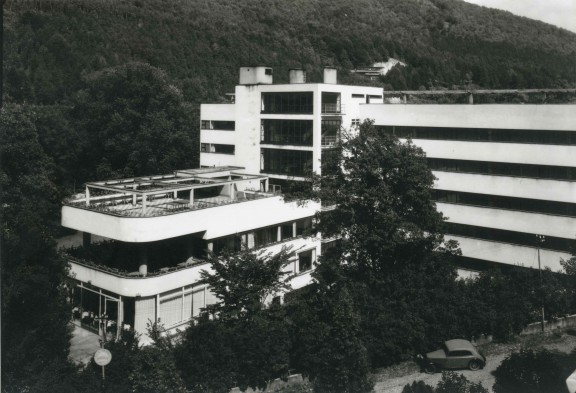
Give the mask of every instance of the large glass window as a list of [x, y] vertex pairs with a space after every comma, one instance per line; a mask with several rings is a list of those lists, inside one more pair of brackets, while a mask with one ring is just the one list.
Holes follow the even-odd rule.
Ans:
[[322, 92], [322, 113], [330, 114], [333, 113], [341, 113], [341, 102], [340, 93]]
[[544, 144], [561, 145], [576, 145], [576, 131], [533, 130], [501, 129], [459, 128], [423, 127], [389, 126], [379, 126], [378, 128], [385, 133], [397, 136], [399, 138], [466, 141], [480, 141], [512, 143]]
[[273, 243], [278, 241], [278, 226], [274, 226], [270, 227], [264, 228], [254, 231], [254, 244], [256, 248], [261, 247], [268, 244]]
[[298, 114], [313, 114], [313, 92], [279, 92], [277, 93], [262, 93], [262, 113], [275, 113]]
[[312, 146], [313, 142], [313, 120], [281, 120], [263, 119], [261, 126], [262, 131], [261, 136], [261, 143], [296, 145]]
[[262, 160], [261, 173], [267, 173], [280, 174], [292, 176], [306, 176], [312, 172], [312, 151], [270, 149], [262, 149]]

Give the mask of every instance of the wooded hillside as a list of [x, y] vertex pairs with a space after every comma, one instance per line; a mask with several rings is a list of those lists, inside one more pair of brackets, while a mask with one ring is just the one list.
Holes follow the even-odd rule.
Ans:
[[329, 65], [340, 68], [340, 82], [371, 83], [347, 72], [355, 67], [395, 57], [409, 64], [378, 83], [399, 89], [446, 88], [458, 85], [474, 85], [486, 88], [576, 87], [576, 34], [547, 24], [512, 15], [506, 12], [475, 6], [459, 0], [246, 0], [239, 2], [215, 0], [9, 0], [5, 4], [5, 90], [7, 102], [50, 104], [66, 100], [82, 86], [82, 76], [103, 68], [138, 60], [163, 69], [182, 90], [187, 101], [213, 101], [230, 91], [237, 82], [237, 70], [241, 65], [262, 64], [274, 67], [277, 82], [286, 81], [288, 68], [305, 67], [310, 81], [319, 81], [322, 66]]

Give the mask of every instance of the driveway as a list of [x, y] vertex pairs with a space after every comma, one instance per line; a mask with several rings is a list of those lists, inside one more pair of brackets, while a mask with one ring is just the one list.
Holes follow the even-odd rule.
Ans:
[[[548, 334], [544, 336], [538, 334], [534, 335], [520, 337], [517, 342], [506, 344], [499, 344], [493, 343], [484, 345], [480, 347], [487, 357], [487, 363], [484, 369], [478, 371], [462, 370], [455, 371], [462, 374], [469, 380], [473, 382], [479, 382], [491, 392], [495, 379], [492, 373], [501, 363], [510, 354], [523, 348], [536, 350], [544, 348], [549, 350], [569, 353], [576, 348], [576, 336], [564, 334], [559, 337], [554, 335]], [[419, 368], [414, 362], [410, 361], [388, 368], [380, 370], [374, 375], [376, 380], [374, 392], [379, 393], [401, 393], [405, 385], [420, 380], [431, 386], [435, 387], [441, 379], [441, 372], [431, 375], [421, 372]]]

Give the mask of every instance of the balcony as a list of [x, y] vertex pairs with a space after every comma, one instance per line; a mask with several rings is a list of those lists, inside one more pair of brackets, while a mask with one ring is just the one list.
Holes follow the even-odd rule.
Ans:
[[324, 115], [341, 115], [345, 113], [345, 106], [339, 103], [323, 103], [321, 106], [321, 114]]
[[321, 148], [331, 148], [335, 147], [335, 146], [339, 140], [339, 137], [337, 136], [322, 136], [321, 139]]

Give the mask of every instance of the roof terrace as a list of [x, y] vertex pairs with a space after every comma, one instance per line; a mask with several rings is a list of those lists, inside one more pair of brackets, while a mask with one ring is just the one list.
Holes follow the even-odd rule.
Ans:
[[154, 217], [207, 208], [274, 196], [277, 192], [268, 192], [268, 177], [260, 175], [249, 175], [236, 172], [241, 167], [214, 167], [194, 169], [178, 170], [171, 174], [92, 182], [86, 183], [84, 194], [79, 194], [64, 201], [64, 205], [124, 217]]

